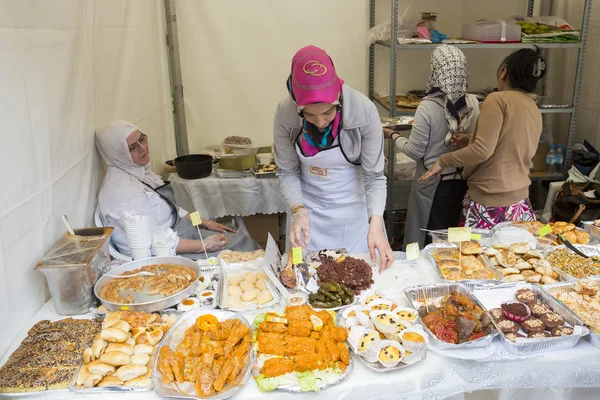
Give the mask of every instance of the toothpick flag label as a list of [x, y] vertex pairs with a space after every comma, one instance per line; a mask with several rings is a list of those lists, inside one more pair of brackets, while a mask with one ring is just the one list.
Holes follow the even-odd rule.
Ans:
[[406, 259], [410, 261], [415, 260], [419, 258], [419, 246], [418, 242], [414, 242], [407, 245], [406, 252]]
[[552, 228], [549, 224], [545, 224], [539, 231], [539, 236], [542, 237], [543, 237], [551, 233], [552, 233]]
[[448, 231], [448, 241], [451, 242], [457, 242], [470, 241], [471, 239], [471, 228], [469, 227], [460, 227], [456, 228], [449, 228]]
[[199, 212], [197, 211], [194, 212], [189, 215], [193, 226], [197, 226], [202, 224], [202, 220]]
[[292, 249], [292, 263], [295, 265], [304, 263], [303, 262], [302, 247], [295, 247], [293, 248]]
[[481, 239], [481, 234], [473, 234], [473, 232], [470, 236], [472, 240], [475, 240], [480, 241]]

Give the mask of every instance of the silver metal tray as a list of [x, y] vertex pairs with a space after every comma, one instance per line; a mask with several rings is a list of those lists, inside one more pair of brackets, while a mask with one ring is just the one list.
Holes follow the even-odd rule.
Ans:
[[[423, 357], [418, 361], [412, 364], [406, 364], [402, 362], [398, 365], [394, 367], [390, 368], [384, 367], [381, 363], [377, 362], [370, 362], [365, 359], [355, 352], [352, 346], [348, 344], [349, 349], [366, 367], [376, 372], [386, 372], [393, 371], [406, 368], [411, 366], [417, 364], [426, 359], [427, 355], [427, 350], [425, 350]], [[343, 309], [348, 307], [352, 307], [352, 305], [345, 306], [337, 312], [336, 325], [340, 326], [344, 326], [345, 320], [342, 315]]]
[[[461, 279], [460, 282], [470, 287], [480, 284], [491, 283], [501, 283], [503, 276], [501, 272], [497, 270], [485, 254], [481, 253], [478, 257], [483, 261], [484, 265], [494, 273], [496, 279], [483, 279], [479, 280], [475, 279]], [[436, 268], [439, 277], [445, 282], [455, 282], [457, 281], [445, 279], [438, 265], [433, 256], [433, 251], [438, 249], [447, 248], [458, 248], [458, 246], [452, 243], [433, 243], [426, 246], [424, 250], [430, 261]]]
[[[562, 282], [554, 284], [545, 285], [541, 288], [563, 305], [568, 308], [576, 315], [578, 314], [557, 298], [556, 299], [556, 295], [562, 293], [568, 293], [574, 291], [576, 281], [569, 282]], [[590, 333], [589, 337], [592, 345], [600, 349], [600, 334], [593, 332], [590, 328]], [[600, 277], [595, 277], [593, 278], [588, 278], [597, 281], [600, 285]]]
[[[411, 307], [417, 310], [421, 307], [417, 306], [426, 300], [430, 303], [443, 297], [460, 288], [460, 292], [467, 295], [475, 304], [485, 310], [480, 302], [472, 295], [470, 290], [464, 284], [452, 283], [438, 283], [440, 284], [418, 285], [405, 288], [404, 292], [409, 302]], [[446, 350], [463, 349], [485, 347], [491, 344], [498, 332], [494, 331], [478, 339], [460, 344], [453, 344], [442, 341], [436, 337], [422, 321], [420, 314], [418, 320], [423, 325], [423, 329], [430, 335], [430, 345], [439, 350]]]
[[[523, 282], [505, 283], [506, 284], [478, 288], [473, 291], [473, 296], [477, 297], [478, 291], [488, 291], [506, 289], [513, 289], [513, 293], [519, 289], [524, 287], [531, 288], [537, 295], [539, 300], [550, 307], [553, 312], [563, 317], [565, 322], [573, 326], [579, 325], [583, 327], [583, 331], [581, 335], [574, 335], [559, 337], [553, 337], [542, 339], [529, 341], [526, 343], [516, 343], [511, 341], [498, 329], [501, 338], [504, 342], [505, 347], [514, 354], [532, 354], [544, 352], [569, 349], [575, 346], [578, 342], [580, 338], [589, 334], [589, 329], [585, 327], [583, 321], [568, 308], [546, 292], [538, 285]], [[493, 324], [498, 328], [493, 318], [492, 319]], [[489, 311], [485, 306], [484, 310]]]
[[[589, 256], [596, 256], [600, 257], [600, 247], [595, 246], [591, 245], [573, 245], [583, 253]], [[543, 251], [543, 254], [546, 260], [550, 253], [556, 250], [566, 248], [565, 244], [564, 245], [556, 246], [548, 248]], [[563, 271], [559, 268], [554, 266], [554, 265], [551, 261], [550, 263], [556, 271], [563, 274], [569, 279], [566, 280], [571, 281], [578, 279]]]
[[96, 283], [94, 289], [94, 293], [103, 305], [110, 310], [126, 310], [152, 312], [158, 311], [175, 305], [187, 298], [196, 291], [200, 269], [197, 263], [187, 258], [176, 256], [168, 257], [152, 257], [133, 261], [125, 264], [110, 271], [110, 275], [119, 275], [125, 272], [138, 269], [144, 266], [158, 264], [174, 264], [188, 267], [195, 271], [197, 275], [196, 280], [190, 284], [187, 288], [173, 295], [167, 297], [163, 297], [159, 295], [149, 296], [144, 293], [132, 293], [132, 296], [136, 302], [128, 304], [110, 302], [100, 297], [99, 294], [105, 285], [112, 279], [119, 279], [106, 276], [102, 276]]
[[[186, 331], [200, 315], [212, 314], [220, 321], [231, 319], [238, 319], [252, 330], [252, 326], [242, 315], [231, 312], [216, 310], [198, 310], [187, 311], [171, 328], [159, 344], [157, 350], [157, 356], [155, 356], [153, 361], [152, 378], [153, 388], [157, 395], [163, 398], [180, 398], [197, 399], [202, 398], [196, 395], [192, 396], [181, 392], [173, 385], [166, 385], [158, 366], [158, 355], [162, 347], [169, 346], [173, 351], [181, 341]], [[253, 352], [251, 348], [245, 360], [244, 364], [245, 372], [238, 374], [242, 378], [235, 384], [227, 383], [221, 392], [209, 397], [203, 397], [203, 399], [218, 400], [226, 399], [235, 395], [240, 391], [249, 378], [251, 373], [253, 362]]]

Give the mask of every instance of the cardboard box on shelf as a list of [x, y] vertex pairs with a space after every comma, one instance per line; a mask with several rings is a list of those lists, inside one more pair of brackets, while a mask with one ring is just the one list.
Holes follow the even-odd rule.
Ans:
[[546, 157], [549, 152], [549, 145], [545, 144], [539, 144], [536, 153], [532, 160], [533, 167], [529, 170], [532, 172], [542, 172], [546, 171]]

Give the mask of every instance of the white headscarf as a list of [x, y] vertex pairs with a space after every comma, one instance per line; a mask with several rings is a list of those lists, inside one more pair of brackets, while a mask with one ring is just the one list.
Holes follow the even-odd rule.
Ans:
[[431, 75], [426, 90], [432, 98], [437, 98], [442, 101], [446, 117], [449, 127], [449, 131], [445, 141], [447, 146], [453, 133], [457, 133], [466, 132], [470, 126], [472, 120], [475, 97], [466, 94], [469, 78], [468, 63], [464, 54], [461, 50], [454, 46], [444, 45], [439, 45], [433, 52], [431, 58]]
[[150, 162], [143, 166], [135, 165], [132, 159], [127, 142], [127, 137], [133, 132], [140, 129], [131, 122], [120, 120], [111, 122], [95, 132], [96, 146], [102, 158], [109, 168], [102, 186], [99, 197], [99, 205], [101, 213], [106, 215], [114, 205], [147, 190], [143, 182], [154, 188], [164, 185], [163, 179], [152, 171]]

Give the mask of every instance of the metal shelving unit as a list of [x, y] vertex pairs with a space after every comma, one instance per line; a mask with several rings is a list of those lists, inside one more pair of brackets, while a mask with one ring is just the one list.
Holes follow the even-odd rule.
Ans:
[[[379, 41], [371, 45], [369, 51], [369, 79], [368, 92], [369, 98], [384, 109], [390, 117], [405, 115], [414, 115], [414, 110], [397, 110], [395, 106], [397, 58], [398, 53], [407, 50], [433, 50], [438, 44], [411, 44], [405, 45], [393, 44], [389, 41]], [[571, 159], [579, 104], [588, 29], [593, 0], [585, 0], [582, 24], [580, 42], [572, 43], [539, 43], [533, 44], [525, 43], [489, 44], [453, 44], [462, 49], [479, 49], [484, 50], [533, 48], [537, 46], [543, 49], [578, 49], [578, 59], [571, 107], [567, 108], [539, 109], [544, 114], [569, 114], [570, 118], [565, 158], [565, 164], [568, 165]], [[394, 106], [389, 107], [376, 98], [374, 93], [375, 65], [375, 46], [379, 46], [389, 48], [390, 65], [389, 90], [390, 95], [389, 104]], [[390, 139], [388, 159], [393, 161], [388, 163], [387, 201], [386, 205], [387, 215], [386, 223], [389, 241], [394, 242], [393, 222], [394, 200], [395, 186], [406, 192], [407, 182], [394, 182], [395, 152], [395, 145]], [[391, 0], [391, 38], [397, 38], [398, 8], [398, 0]], [[532, 181], [543, 181], [562, 180], [564, 175], [548, 175], [544, 173], [534, 173], [530, 176]], [[376, 0], [370, 0], [370, 10], [369, 23], [371, 29], [375, 24], [375, 12]], [[533, 16], [535, 0], [527, 0], [527, 16]]]

